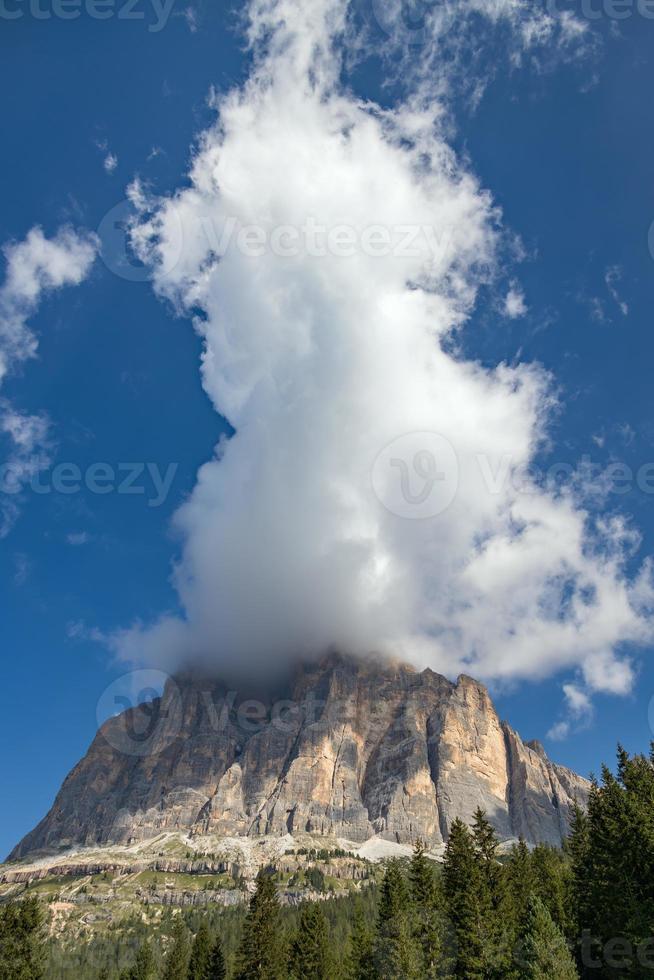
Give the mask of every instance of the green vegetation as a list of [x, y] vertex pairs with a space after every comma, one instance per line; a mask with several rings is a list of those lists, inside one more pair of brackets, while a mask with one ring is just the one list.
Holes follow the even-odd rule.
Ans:
[[280, 930], [281, 921], [279, 901], [275, 884], [270, 875], [261, 871], [257, 878], [256, 891], [250, 903], [237, 956], [235, 980], [285, 980], [287, 960], [287, 953], [284, 942], [284, 938]]
[[[422, 843], [417, 841], [411, 860], [389, 860], [355, 890], [333, 898], [325, 869], [303, 864], [294, 872], [271, 867], [260, 872], [248, 907], [207, 904], [180, 909], [145, 906], [138, 915], [128, 903], [122, 917], [113, 917], [107, 926], [73, 941], [62, 931], [47, 938], [44, 922], [49, 907], [55, 925], [57, 910], [42, 899], [46, 893], [34, 886], [18, 900], [0, 904], [0, 979], [5, 980], [288, 980], [428, 980], [441, 976], [471, 980], [573, 980], [577, 978], [643, 978], [654, 973], [654, 749], [650, 758], [629, 756], [620, 748], [616, 775], [604, 768], [601, 781], [593, 784], [588, 811], [575, 813], [572, 832], [562, 851], [542, 844], [531, 850], [522, 840], [502, 854], [491, 823], [480, 809], [470, 827], [457, 820], [452, 825], [442, 867], [428, 858]], [[84, 905], [92, 909], [95, 890], [112, 886], [101, 874], [75, 883]], [[279, 889], [281, 883], [301, 890], [289, 893], [293, 901], [309, 887], [323, 899], [294, 906], [280, 904]], [[300, 856], [334, 865], [351, 855], [306, 850]], [[164, 887], [163, 878], [151, 880], [148, 887]]]
[[301, 910], [298, 928], [290, 946], [289, 967], [289, 976], [295, 980], [305, 980], [310, 977], [319, 980], [330, 980], [334, 973], [326, 919], [318, 903], [306, 903]]
[[0, 909], [0, 976], [5, 980], [40, 980], [45, 976], [44, 969], [45, 954], [44, 947], [44, 917], [43, 910], [37, 898], [31, 895], [20, 903], [11, 903]]
[[174, 925], [172, 946], [166, 958], [163, 974], [163, 980], [185, 980], [189, 973], [190, 947], [188, 930], [185, 924], [181, 919], [177, 919]]

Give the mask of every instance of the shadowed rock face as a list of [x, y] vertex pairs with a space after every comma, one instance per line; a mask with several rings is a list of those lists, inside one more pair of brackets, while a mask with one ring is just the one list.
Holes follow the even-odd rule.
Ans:
[[586, 804], [589, 782], [548, 760], [539, 743], [526, 743], [498, 717], [485, 686], [462, 675], [455, 684], [429, 670], [419, 673], [407, 666], [330, 655], [318, 664], [301, 667], [277, 699], [254, 700], [218, 681], [184, 674], [169, 683], [161, 699], [144, 708], [131, 709], [103, 724], [85, 757], [66, 778], [49, 814], [13, 851], [12, 859], [37, 850], [83, 844], [126, 843], [150, 838], [164, 831], [183, 830], [189, 834], [250, 835], [302, 832], [333, 834], [358, 842], [376, 835], [405, 844], [421, 837], [434, 846], [443, 843], [456, 816], [470, 823], [476, 807], [484, 808], [502, 839], [523, 836], [527, 841], [559, 844], [568, 831], [573, 801]]

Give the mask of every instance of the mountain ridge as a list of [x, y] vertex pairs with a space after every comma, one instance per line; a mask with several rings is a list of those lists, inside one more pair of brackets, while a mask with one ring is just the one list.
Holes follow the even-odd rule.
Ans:
[[419, 837], [435, 848], [443, 845], [455, 816], [470, 821], [478, 805], [486, 811], [500, 838], [559, 845], [568, 831], [574, 803], [586, 804], [589, 781], [549, 760], [540, 742], [524, 742], [508, 723], [500, 721], [486, 687], [463, 673], [455, 683], [429, 669], [419, 671], [403, 663], [347, 657], [333, 652], [319, 661], [297, 667], [292, 679], [279, 685], [275, 695], [251, 695], [261, 684], [235, 690], [219, 679], [190, 672], [171, 678], [159, 700], [127, 710], [102, 724], [84, 757], [66, 777], [49, 813], [14, 849], [8, 859], [75, 846], [145, 841], [165, 831], [249, 837], [303, 833], [334, 835], [360, 842], [376, 837], [407, 845]]

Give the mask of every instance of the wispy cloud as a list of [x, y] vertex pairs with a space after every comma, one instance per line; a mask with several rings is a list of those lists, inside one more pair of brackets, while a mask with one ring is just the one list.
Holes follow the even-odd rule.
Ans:
[[118, 165], [118, 157], [114, 154], [110, 152], [105, 157], [103, 163], [104, 169], [109, 175], [113, 174], [116, 169]]
[[77, 547], [85, 545], [91, 540], [88, 532], [83, 531], [81, 532], [71, 532], [65, 537], [68, 544], [74, 547]]
[[[66, 286], [77, 285], [87, 276], [96, 254], [97, 244], [93, 236], [66, 228], [60, 229], [53, 239], [46, 238], [41, 228], [34, 226], [22, 242], [10, 242], [3, 247], [6, 264], [5, 279], [0, 289], [0, 385], [16, 366], [36, 356], [38, 345], [37, 337], [28, 325], [28, 319], [35, 314], [44, 295]], [[0, 537], [7, 535], [19, 512], [19, 495], [21, 489], [35, 473], [50, 463], [53, 446], [48, 419], [45, 415], [28, 415], [15, 408], [6, 400], [0, 400], [0, 432], [10, 444], [4, 470], [9, 492], [4, 494], [0, 510]]]
[[196, 33], [198, 29], [198, 12], [196, 8], [192, 6], [188, 6], [180, 13], [184, 18], [191, 33]]
[[507, 317], [511, 319], [516, 319], [525, 316], [528, 310], [523, 291], [513, 284], [506, 296], [504, 303], [504, 312]]
[[14, 555], [14, 583], [20, 587], [26, 583], [32, 571], [32, 563], [26, 554], [21, 552]]
[[108, 139], [100, 139], [95, 141], [95, 145], [99, 151], [103, 154], [103, 168], [107, 174], [112, 175], [115, 171], [118, 165], [118, 157], [109, 147]]
[[620, 295], [617, 288], [623, 277], [622, 269], [617, 264], [608, 268], [605, 273], [605, 282], [611, 297], [623, 316], [629, 315], [629, 305]]
[[594, 711], [591, 697], [584, 687], [575, 683], [563, 684], [563, 690], [565, 701], [565, 717], [556, 722], [547, 733], [548, 738], [555, 741], [563, 741], [575, 733], [587, 727], [591, 723]]

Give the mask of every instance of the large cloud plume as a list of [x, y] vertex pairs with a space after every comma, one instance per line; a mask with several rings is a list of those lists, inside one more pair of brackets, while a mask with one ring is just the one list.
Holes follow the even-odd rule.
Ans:
[[[480, 286], [493, 276], [502, 230], [490, 196], [455, 156], [442, 134], [439, 105], [411, 97], [391, 110], [357, 99], [339, 82], [347, 11], [343, 0], [256, 0], [250, 7], [251, 74], [246, 84], [216, 101], [217, 121], [203, 136], [186, 187], [168, 199], [149, 200], [142, 186], [131, 189], [142, 214], [133, 235], [137, 249], [154, 270], [155, 289], [192, 320], [203, 340], [202, 381], [210, 399], [236, 432], [200, 471], [194, 492], [175, 517], [183, 548], [173, 576], [184, 612], [116, 634], [112, 643], [125, 659], [173, 662], [191, 656], [250, 671], [336, 646], [359, 654], [379, 650], [452, 674], [462, 669], [485, 678], [536, 677], [577, 666], [591, 690], [628, 691], [634, 671], [619, 649], [651, 638], [652, 587], [649, 566], [628, 577], [633, 537], [617, 518], [597, 526], [569, 492], [538, 486], [526, 474], [546, 435], [553, 399], [550, 379], [537, 366], [521, 364], [488, 370], [456, 353], [456, 336], [474, 307]], [[411, 514], [411, 502], [419, 500], [425, 460], [446, 466], [441, 513]], [[527, 31], [524, 3], [495, 3], [492, 15], [506, 14]], [[408, 480], [403, 504], [389, 489], [393, 474]], [[431, 435], [446, 455], [425, 457]], [[380, 484], [379, 460], [391, 463]]]

